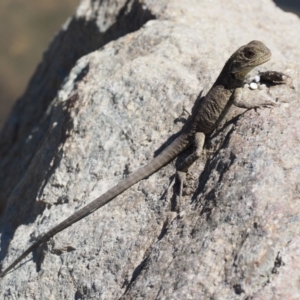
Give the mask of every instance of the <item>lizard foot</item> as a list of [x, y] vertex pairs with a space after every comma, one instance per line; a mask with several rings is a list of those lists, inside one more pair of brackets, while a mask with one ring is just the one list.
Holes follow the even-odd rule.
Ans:
[[175, 175], [169, 186], [167, 190], [166, 196], [166, 200], [168, 203], [171, 199], [172, 191], [172, 189], [176, 181], [176, 177]]
[[177, 198], [176, 209], [176, 211], [179, 211], [180, 208], [182, 203], [180, 202], [182, 202], [183, 186], [186, 180], [186, 172], [178, 171], [177, 172], [177, 176], [179, 180], [180, 184], [179, 194]]
[[177, 172], [170, 184], [167, 190], [166, 197], [166, 202], [171, 201], [172, 194], [172, 190], [175, 183], [176, 183], [178, 177], [178, 179], [180, 184], [179, 193], [176, 199], [175, 211], [179, 211], [180, 206], [181, 208], [181, 203], [183, 191], [183, 187], [186, 180], [186, 172], [178, 171]]

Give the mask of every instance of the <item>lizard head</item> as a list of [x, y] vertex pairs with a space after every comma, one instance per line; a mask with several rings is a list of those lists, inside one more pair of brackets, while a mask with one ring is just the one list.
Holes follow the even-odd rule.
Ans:
[[239, 48], [231, 57], [229, 61], [231, 61], [230, 72], [234, 78], [243, 80], [246, 74], [250, 71], [255, 67], [264, 63], [271, 59], [271, 52], [262, 42], [254, 40], [247, 44]]

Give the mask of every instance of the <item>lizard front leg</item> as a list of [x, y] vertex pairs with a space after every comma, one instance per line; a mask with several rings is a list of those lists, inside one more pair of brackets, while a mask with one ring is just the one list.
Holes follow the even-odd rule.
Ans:
[[253, 93], [253, 97], [242, 97], [243, 92], [243, 88], [241, 86], [240, 88], [236, 88], [232, 96], [233, 98], [233, 104], [238, 107], [248, 109], [264, 107], [270, 107], [275, 106], [278, 104], [272, 100], [270, 96], [266, 95], [265, 91], [259, 91], [262, 93]]

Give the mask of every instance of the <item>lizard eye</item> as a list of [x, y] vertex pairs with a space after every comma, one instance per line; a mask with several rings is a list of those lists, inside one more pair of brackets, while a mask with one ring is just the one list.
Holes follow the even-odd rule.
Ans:
[[254, 57], [255, 56], [255, 52], [252, 50], [246, 50], [244, 54], [245, 54], [246, 58], [249, 58], [250, 59]]

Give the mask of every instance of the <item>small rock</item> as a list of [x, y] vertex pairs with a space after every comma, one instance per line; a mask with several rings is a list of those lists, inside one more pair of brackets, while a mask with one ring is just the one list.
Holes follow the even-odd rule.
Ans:
[[256, 82], [251, 82], [250, 85], [250, 89], [254, 90], [258, 88], [258, 86]]
[[254, 82], [256, 82], [256, 83], [260, 81], [260, 76], [258, 75], [257, 74], [254, 78]]

